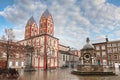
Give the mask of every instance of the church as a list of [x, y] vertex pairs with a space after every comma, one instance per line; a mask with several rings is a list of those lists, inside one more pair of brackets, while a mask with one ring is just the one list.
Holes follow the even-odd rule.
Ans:
[[34, 47], [34, 50], [32, 63], [33, 67], [46, 69], [49, 68], [54, 68], [58, 67], [58, 59], [59, 43], [59, 39], [55, 37], [54, 36], [54, 22], [52, 16], [49, 12], [47, 8], [43, 13], [39, 21], [39, 27], [37, 24], [33, 16], [27, 21], [25, 28], [25, 33], [24, 37], [25, 39], [18, 42], [19, 43], [22, 45], [26, 46], [27, 45]]

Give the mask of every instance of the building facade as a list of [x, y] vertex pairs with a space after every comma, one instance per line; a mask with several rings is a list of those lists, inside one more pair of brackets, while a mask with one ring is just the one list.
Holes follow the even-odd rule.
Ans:
[[59, 43], [59, 39], [54, 37], [54, 25], [52, 17], [48, 10], [46, 9], [44, 13], [42, 15], [39, 22], [39, 28], [36, 23], [36, 22], [33, 17], [30, 18], [27, 23], [25, 29], [25, 39], [18, 42], [19, 43], [25, 46], [27, 45], [35, 47], [34, 48], [33, 63], [34, 68], [35, 67], [47, 69], [48, 68], [54, 68], [58, 67], [58, 57]]
[[59, 67], [68, 67], [69, 66], [70, 56], [70, 52], [69, 54], [70, 47], [65, 46], [63, 45], [59, 45]]
[[62, 45], [59, 45], [59, 67], [72, 67], [72, 68], [77, 66], [79, 62], [80, 55], [80, 51], [74, 49], [73, 51], [70, 47]]
[[109, 67], [116, 68], [114, 67], [119, 67], [120, 65], [120, 40], [116, 40], [118, 41], [109, 41], [97, 43], [93, 43], [94, 47], [95, 47], [96, 51], [97, 60], [100, 60], [101, 64], [104, 65], [108, 66]]
[[112, 67], [119, 67], [120, 65], [120, 40], [116, 41], [111, 41], [107, 43], [107, 48], [108, 56], [109, 66]]
[[100, 61], [100, 64], [106, 66], [108, 66], [108, 62], [109, 64], [108, 59], [107, 46], [107, 42], [101, 42], [103, 43], [99, 43], [93, 44], [96, 51], [96, 57], [97, 61]]

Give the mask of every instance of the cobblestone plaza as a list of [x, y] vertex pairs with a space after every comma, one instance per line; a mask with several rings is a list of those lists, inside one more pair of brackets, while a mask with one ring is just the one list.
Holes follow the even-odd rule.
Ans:
[[[40, 69], [37, 70], [37, 68], [35, 72], [24, 72], [24, 70], [19, 70], [20, 76], [17, 80], [114, 80], [112, 79], [116, 80], [119, 80], [120, 78], [120, 70], [119, 69], [113, 70], [111, 70], [117, 74], [117, 76], [85, 76], [75, 75], [71, 74], [71, 71], [74, 70], [70, 68], [68, 69], [63, 69], [49, 70], [45, 71]], [[1, 80], [3, 80], [2, 78]]]

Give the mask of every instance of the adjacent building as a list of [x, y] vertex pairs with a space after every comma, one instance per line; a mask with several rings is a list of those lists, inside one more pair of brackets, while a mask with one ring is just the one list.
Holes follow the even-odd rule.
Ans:
[[120, 65], [120, 40], [116, 40], [118, 41], [111, 41], [107, 42], [107, 48], [108, 58], [109, 66], [112, 67], [119, 67]]
[[59, 45], [59, 67], [68, 67], [69, 66], [70, 56], [71, 56], [70, 51], [70, 47], [62, 45]]
[[14, 42], [10, 42], [2, 40], [0, 40], [0, 68], [5, 68], [7, 65], [7, 67], [16, 68], [20, 68], [25, 66], [25, 62], [24, 64], [25, 59], [24, 55], [26, 50], [25, 51], [25, 47], [19, 44], [17, 44]]
[[59, 45], [59, 67], [72, 67], [72, 68], [77, 66], [77, 65], [79, 62], [80, 55], [80, 51], [79, 51], [75, 49], [71, 49], [69, 46]]
[[96, 50], [96, 54], [97, 60], [100, 60], [100, 63], [105, 66], [115, 68], [115, 67], [119, 67], [120, 65], [120, 40], [114, 41], [108, 41], [107, 37], [105, 42], [95, 43], [93, 43], [94, 46]]
[[101, 43], [97, 43], [93, 44], [96, 51], [96, 57], [97, 61], [100, 61], [100, 64], [106, 66], [108, 66], [108, 62], [109, 64], [108, 59], [107, 46], [107, 42], [103, 42]]

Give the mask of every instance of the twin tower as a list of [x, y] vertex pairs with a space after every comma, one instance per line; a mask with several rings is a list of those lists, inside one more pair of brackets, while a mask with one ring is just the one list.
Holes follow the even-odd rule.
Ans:
[[28, 20], [25, 28], [25, 39], [28, 39], [34, 36], [45, 34], [47, 34], [51, 36], [54, 36], [54, 23], [51, 15], [48, 10], [47, 8], [42, 15], [39, 22], [39, 27], [38, 27], [36, 22], [33, 17], [33, 16]]

